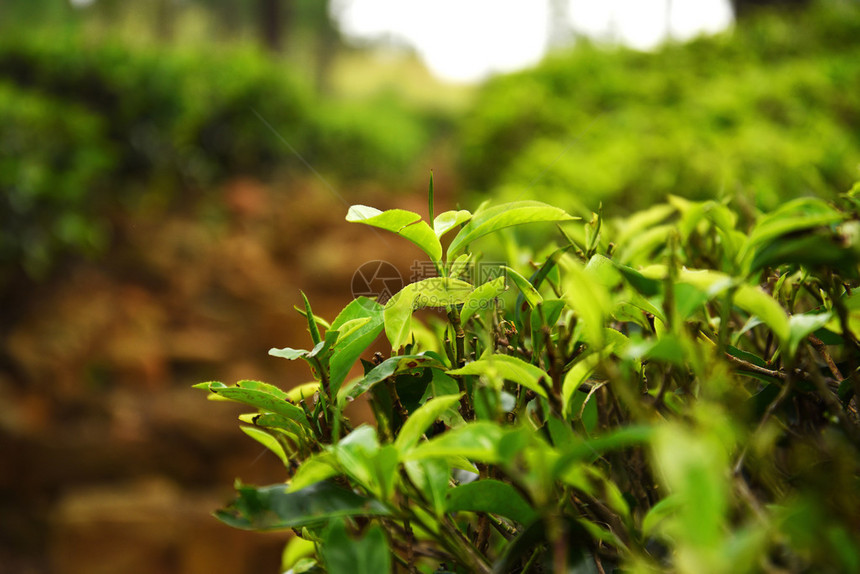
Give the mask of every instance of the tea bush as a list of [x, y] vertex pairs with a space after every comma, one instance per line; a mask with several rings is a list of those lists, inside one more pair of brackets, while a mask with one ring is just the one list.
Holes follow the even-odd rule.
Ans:
[[403, 176], [439, 128], [437, 119], [382, 98], [347, 105], [330, 97], [317, 97], [286, 62], [274, 60], [256, 50], [236, 46], [157, 49], [145, 46], [128, 46], [109, 39], [90, 41], [80, 33], [48, 29], [25, 34], [9, 33], [0, 37], [0, 134], [4, 147], [4, 169], [0, 177], [0, 260], [6, 268], [21, 267], [33, 277], [43, 276], [63, 254], [97, 252], [109, 234], [111, 216], [140, 206], [188, 205], [206, 198], [212, 188], [229, 177], [252, 175], [264, 179], [290, 169], [306, 171], [306, 161], [333, 181], [368, 177], [384, 181]]
[[[257, 530], [290, 529], [296, 534], [285, 550], [283, 568], [292, 572], [366, 573], [393, 572], [676, 572], [680, 573], [849, 572], [860, 569], [860, 422], [858, 418], [860, 299], [860, 184], [834, 202], [802, 197], [747, 220], [726, 203], [675, 198], [624, 218], [577, 220], [560, 208], [530, 200], [434, 214], [432, 183], [427, 221], [415, 212], [352, 206], [346, 220], [390, 231], [422, 248], [435, 275], [407, 284], [385, 303], [356, 297], [331, 323], [315, 315], [307, 298], [301, 313], [308, 319], [309, 349], [274, 348], [270, 355], [309, 363], [315, 381], [287, 391], [263, 382], [201, 383], [211, 398], [245, 402], [254, 412], [241, 416], [242, 430], [282, 458], [286, 482], [260, 487], [237, 482], [237, 499], [215, 515], [231, 527]], [[536, 251], [508, 242], [509, 261], [496, 264], [482, 258], [481, 249], [492, 237], [507, 242], [507, 227], [539, 223], [557, 226], [557, 238]], [[375, 424], [353, 424], [343, 411], [356, 398], [369, 401]], [[368, 348], [383, 332], [392, 352], [371, 357]], [[413, 314], [419, 307], [438, 311], [423, 322]], [[358, 361], [365, 374], [349, 377]]]
[[[39, 95], [27, 92], [5, 82], [0, 82], [0, 145], [3, 151], [0, 161], [0, 262], [5, 266], [17, 261], [32, 277], [43, 276], [58, 253], [70, 248], [83, 253], [95, 253], [103, 246], [107, 231], [96, 217], [95, 209], [99, 199], [104, 202], [107, 185], [104, 173], [115, 167], [116, 155], [106, 136], [107, 127], [101, 119], [77, 105], [59, 103]], [[0, 274], [0, 291], [7, 279], [5, 268]]]
[[846, 189], [857, 178], [860, 161], [860, 92], [854, 88], [860, 79], [860, 9], [856, 2], [820, 2], [804, 16], [764, 14], [740, 23], [730, 32], [681, 44], [669, 44], [650, 54], [579, 43], [573, 50], [556, 54], [533, 69], [492, 79], [483, 87], [461, 129], [462, 165], [469, 186], [480, 192], [492, 191], [522, 198], [524, 193], [587, 215], [601, 203], [621, 214], [659, 202], [670, 192], [696, 199], [740, 196], [759, 207], [773, 208], [785, 199], [812, 194], [832, 198], [833, 189]]

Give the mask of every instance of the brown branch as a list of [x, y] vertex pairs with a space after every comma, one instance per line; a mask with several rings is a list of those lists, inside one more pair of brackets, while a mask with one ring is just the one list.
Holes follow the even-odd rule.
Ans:
[[788, 380], [788, 374], [782, 371], [764, 368], [747, 361], [734, 356], [728, 353], [723, 354], [727, 360], [737, 366], [742, 370], [749, 372], [772, 377], [784, 381]]
[[844, 378], [827, 350], [825, 343], [813, 335], [809, 335], [808, 338], [812, 346], [818, 353], [826, 363], [831, 373], [837, 381], [842, 381]]

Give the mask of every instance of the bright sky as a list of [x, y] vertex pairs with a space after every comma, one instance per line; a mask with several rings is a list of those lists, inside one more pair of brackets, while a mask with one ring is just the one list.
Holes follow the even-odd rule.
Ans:
[[[343, 30], [348, 36], [367, 39], [385, 38], [414, 47], [435, 74], [452, 81], [476, 81], [494, 72], [510, 71], [536, 63], [546, 52], [550, 18], [549, 0], [332, 0]], [[731, 24], [732, 16], [728, 0], [568, 0], [569, 25], [579, 32], [591, 36], [616, 39], [635, 48], [649, 49], [667, 37], [667, 26], [674, 38], [685, 39], [703, 33], [719, 31]]]

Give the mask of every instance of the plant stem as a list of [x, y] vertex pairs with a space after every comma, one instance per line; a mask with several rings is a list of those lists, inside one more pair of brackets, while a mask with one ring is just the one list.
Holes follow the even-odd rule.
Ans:
[[[448, 317], [455, 334], [455, 340], [454, 359], [457, 368], [461, 368], [466, 365], [465, 342], [465, 333], [462, 327], [456, 306], [448, 309]], [[465, 383], [464, 377], [460, 376], [456, 376], [459, 390], [462, 395], [460, 401], [460, 413], [466, 421], [474, 420], [474, 409], [471, 398]]]

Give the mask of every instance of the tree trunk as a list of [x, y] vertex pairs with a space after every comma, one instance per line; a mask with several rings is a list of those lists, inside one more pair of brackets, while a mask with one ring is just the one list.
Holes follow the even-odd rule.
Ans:
[[260, 0], [259, 5], [260, 28], [261, 38], [265, 46], [270, 50], [274, 52], [280, 52], [283, 42], [283, 5], [281, 0]]

